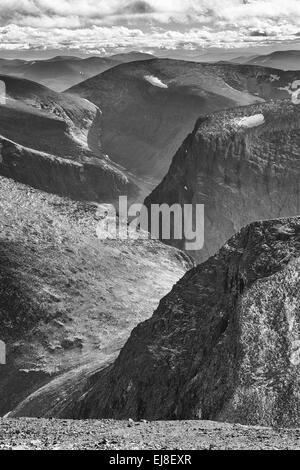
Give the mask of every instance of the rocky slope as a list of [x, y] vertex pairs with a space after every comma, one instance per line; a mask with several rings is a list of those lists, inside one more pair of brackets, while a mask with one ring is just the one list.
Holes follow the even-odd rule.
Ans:
[[[87, 377], [111, 361], [137, 323], [151, 315], [159, 300], [191, 265], [186, 256], [157, 242], [140, 241], [98, 240], [96, 231], [102, 208], [92, 203], [76, 202], [39, 191], [0, 176], [0, 339], [7, 344], [7, 366], [0, 365], [0, 415], [4, 414], [13, 409], [19, 402], [41, 386], [68, 373], [69, 399], [84, 384]], [[64, 390], [57, 386], [55, 390], [55, 401], [61, 401]]]
[[132, 177], [126, 174], [103, 153], [99, 134], [101, 126], [101, 111], [93, 104], [80, 98], [57, 93], [33, 82], [4, 76], [0, 76], [0, 80], [4, 81], [6, 88], [6, 102], [0, 105], [0, 129], [1, 151], [0, 174], [44, 190], [73, 197], [77, 199], [84, 199], [109, 202], [114, 199], [120, 194], [136, 195], [139, 191]]
[[161, 302], [153, 317], [136, 328], [114, 364], [98, 375], [98, 379], [72, 410], [74, 417], [91, 418], [107, 417], [121, 419], [127, 418], [166, 419], [204, 419], [267, 426], [300, 427], [299, 349], [300, 317], [299, 307], [300, 295], [300, 218], [285, 219], [253, 223], [229, 240], [217, 255], [187, 273]]
[[[171, 205], [175, 203], [183, 204], [205, 204], [205, 243], [203, 249], [189, 252], [199, 262], [204, 261], [221, 247], [223, 243], [243, 226], [255, 220], [297, 215], [300, 213], [300, 190], [299, 186], [300, 164], [299, 156], [300, 150], [300, 107], [289, 100], [265, 103], [233, 109], [199, 118], [194, 130], [187, 138], [176, 154], [167, 175], [161, 183], [146, 200], [146, 205], [167, 203]], [[186, 239], [166, 241], [182, 248], [186, 247]]]
[[291, 83], [300, 78], [300, 72], [286, 72], [254, 66], [227, 64], [207, 64], [165, 59], [155, 59], [134, 63], [121, 65], [88, 80], [72, 88], [69, 92], [86, 98], [101, 108], [103, 112], [102, 139], [103, 149], [115, 161], [131, 171], [140, 175], [146, 175], [158, 182], [165, 176], [175, 153], [185, 138], [192, 130], [196, 121], [200, 115], [236, 106], [247, 105], [264, 100], [289, 97]]

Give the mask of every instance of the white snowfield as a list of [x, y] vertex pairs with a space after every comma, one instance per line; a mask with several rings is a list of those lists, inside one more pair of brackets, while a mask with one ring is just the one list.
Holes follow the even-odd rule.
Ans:
[[244, 118], [238, 118], [234, 119], [234, 124], [240, 127], [244, 127], [249, 128], [257, 127], [265, 123], [265, 119], [263, 114], [255, 114], [257, 115], [242, 117]]
[[164, 84], [159, 78], [151, 75], [148, 75], [144, 77], [146, 80], [154, 86], [162, 88], [168, 88], [168, 85]]

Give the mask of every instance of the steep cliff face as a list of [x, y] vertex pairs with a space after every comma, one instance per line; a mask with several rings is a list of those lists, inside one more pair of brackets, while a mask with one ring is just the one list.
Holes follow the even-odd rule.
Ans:
[[[223, 243], [242, 227], [253, 221], [277, 217], [298, 215], [300, 211], [300, 188], [299, 184], [300, 166], [299, 154], [300, 150], [300, 107], [288, 101], [279, 101], [234, 109], [200, 118], [192, 134], [186, 139], [174, 158], [167, 176], [146, 200], [146, 205], [167, 203], [171, 205], [175, 203], [183, 204], [205, 204], [205, 244], [202, 250], [189, 252], [200, 263], [217, 251]], [[185, 241], [172, 240], [167, 242], [184, 249]]]
[[94, 418], [204, 419], [260, 425], [300, 426], [300, 344], [299, 340], [300, 328], [300, 217], [254, 223], [243, 229], [222, 248], [217, 255], [187, 273], [161, 302], [153, 317], [136, 328], [113, 366], [98, 375], [98, 380], [73, 408], [70, 414], [77, 417]]

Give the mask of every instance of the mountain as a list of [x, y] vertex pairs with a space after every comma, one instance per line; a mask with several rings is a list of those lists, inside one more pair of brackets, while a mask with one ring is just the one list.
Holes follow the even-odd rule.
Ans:
[[30, 80], [51, 88], [56, 91], [62, 91], [86, 79], [91, 77], [119, 64], [120, 62], [116, 60], [107, 58], [95, 57], [84, 59], [69, 56], [63, 57], [59, 56], [48, 60], [26, 61], [19, 61], [17, 64], [16, 61], [2, 59], [0, 62], [0, 73]]
[[255, 55], [244, 55], [246, 56], [241, 56], [235, 57], [231, 59], [228, 59], [227, 62], [238, 64], [245, 64], [249, 63], [250, 60], [256, 58], [254, 57], [258, 57]]
[[267, 55], [259, 56], [251, 58], [247, 63], [253, 65], [257, 65], [265, 67], [268, 67], [285, 70], [300, 70], [300, 50], [288, 50], [286, 51], [277, 51]]
[[111, 362], [135, 325], [151, 315], [159, 300], [192, 265], [186, 255], [157, 241], [146, 241], [98, 239], [97, 232], [104, 208], [94, 203], [72, 201], [58, 196], [45, 193], [0, 176], [0, 337], [7, 345], [7, 366], [0, 365], [0, 415], [5, 414], [38, 388], [67, 375], [73, 392], [65, 396], [59, 387], [55, 387], [55, 401], [71, 399], [88, 377]]
[[81, 398], [68, 413], [77, 418], [99, 418], [167, 420], [182, 419], [199, 419], [264, 426], [299, 427], [300, 393], [299, 373], [300, 355], [299, 335], [300, 331], [299, 305], [300, 297], [300, 217], [252, 223], [227, 242], [217, 255], [188, 272], [162, 301], [152, 318], [136, 327], [115, 363], [97, 375]]
[[99, 134], [101, 127], [101, 111], [93, 104], [84, 99], [55, 92], [43, 86], [27, 80], [4, 76], [0, 76], [0, 80], [6, 83], [6, 103], [0, 105], [0, 133], [1, 149], [0, 174], [43, 190], [73, 197], [77, 199], [84, 199], [109, 202], [115, 200], [119, 194], [126, 194], [133, 197], [140, 191], [130, 176], [126, 174], [103, 153]]
[[[300, 196], [299, 187], [300, 165], [299, 157], [300, 149], [300, 107], [289, 100], [282, 100], [236, 108], [200, 117], [193, 131], [186, 139], [174, 157], [168, 173], [164, 179], [145, 201], [147, 208], [154, 204], [179, 204], [183, 207], [187, 204], [204, 204], [205, 215], [204, 222], [205, 243], [203, 248], [188, 252], [200, 263], [212, 256], [233, 235], [244, 226], [256, 220], [298, 215], [300, 211]], [[173, 239], [165, 241], [183, 249], [187, 240], [176, 240], [173, 232]], [[201, 230], [204, 224], [200, 220], [197, 231]]]
[[150, 60], [155, 58], [155, 56], [151, 54], [147, 53], [143, 53], [138, 51], [130, 51], [132, 52], [125, 53], [115, 54], [109, 57], [112, 59], [117, 61], [121, 63], [126, 63], [138, 61]]
[[0, 59], [0, 74], [7, 75], [28, 79], [48, 87], [56, 91], [63, 91], [93, 76], [101, 73], [119, 64], [133, 61], [142, 60], [153, 59], [154, 56], [147, 54], [136, 52], [131, 52], [108, 57], [101, 57], [95, 56], [82, 59], [82, 58], [71, 56], [57, 56], [50, 59], [29, 61], [21, 60]]
[[300, 77], [300, 72], [285, 72], [253, 66], [228, 64], [205, 64], [167, 59], [156, 59], [119, 65], [68, 90], [68, 92], [87, 99], [101, 108], [103, 115], [101, 136], [104, 151], [115, 161], [132, 172], [158, 183], [166, 174], [175, 153], [188, 133], [192, 131], [196, 120], [202, 115], [223, 109], [260, 102], [265, 100], [289, 97], [290, 85]]
[[56, 91], [62, 91], [86, 79], [91, 77], [119, 64], [120, 62], [116, 60], [108, 58], [94, 57], [83, 59], [77, 57], [67, 56], [58, 56], [51, 59], [44, 60], [24, 61], [7, 60], [3, 59], [0, 60], [0, 73], [7, 75], [28, 79], [48, 87]]

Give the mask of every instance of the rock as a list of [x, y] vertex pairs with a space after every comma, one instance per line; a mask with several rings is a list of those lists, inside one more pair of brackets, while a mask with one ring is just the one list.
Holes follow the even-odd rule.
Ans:
[[[153, 317], [135, 328], [115, 363], [98, 377], [98, 381], [76, 407], [75, 416], [82, 418], [125, 418], [158, 420], [179, 419], [198, 419], [267, 426], [296, 427], [300, 425], [300, 397], [299, 376], [300, 354], [299, 340], [300, 334], [300, 218], [286, 219], [252, 223], [237, 234], [212, 258], [187, 273], [161, 302]], [[289, 236], [282, 240], [282, 231]]]

